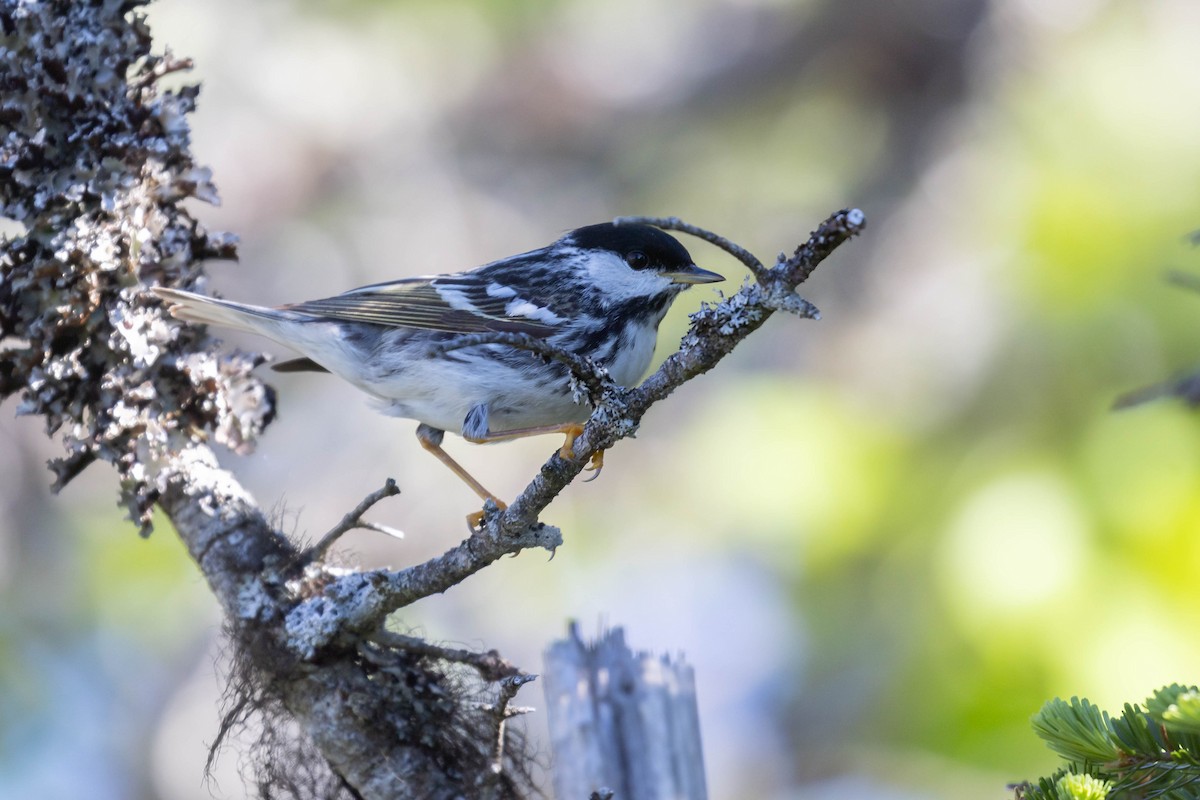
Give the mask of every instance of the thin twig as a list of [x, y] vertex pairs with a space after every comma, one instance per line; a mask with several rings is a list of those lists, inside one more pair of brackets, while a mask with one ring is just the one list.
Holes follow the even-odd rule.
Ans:
[[523, 675], [518, 668], [500, 656], [497, 651], [480, 652], [436, 645], [419, 638], [382, 629], [370, 634], [369, 639], [388, 648], [456, 663], [465, 664], [477, 670], [483, 679], [492, 682]]
[[492, 707], [496, 722], [495, 744], [493, 753], [492, 772], [497, 778], [503, 774], [506, 730], [507, 720], [511, 717], [526, 713], [533, 709], [521, 707], [515, 709], [510, 705], [513, 698], [523, 685], [536, 679], [537, 675], [521, 674], [502, 679], [499, 683], [499, 695], [497, 701]]
[[291, 567], [292, 571], [299, 571], [323, 556], [328, 549], [345, 533], [356, 528], [367, 528], [395, 535], [396, 531], [362, 521], [362, 516], [374, 505], [384, 499], [401, 493], [394, 479], [388, 478], [383, 487], [369, 494], [336, 525], [313, 546], [299, 554]]
[[368, 530], [384, 534], [393, 538], [400, 539], [406, 538], [402, 530], [389, 526], [378, 523], [367, 521], [360, 521], [355, 527], [365, 530]]
[[189, 71], [195, 66], [192, 58], [176, 58], [168, 50], [163, 56], [155, 59], [150, 67], [129, 84], [132, 89], [141, 90], [168, 74], [181, 71]]
[[776, 311], [782, 311], [802, 318], [818, 320], [821, 318], [819, 309], [813, 304], [792, 291], [782, 290], [768, 291], [763, 295], [763, 302], [767, 307]]
[[706, 241], [727, 252], [749, 268], [756, 278], [762, 278], [767, 271], [762, 262], [748, 250], [720, 235], [683, 221], [676, 217], [659, 217], [627, 216], [614, 219], [613, 223], [617, 225], [640, 224], [686, 233]]
[[866, 224], [865, 215], [859, 208], [842, 209], [824, 221], [810, 236], [806, 242], [798, 246], [790, 258], [780, 258], [770, 273], [786, 284], [789, 289], [793, 289], [808, 278], [816, 267], [843, 242], [861, 232]]

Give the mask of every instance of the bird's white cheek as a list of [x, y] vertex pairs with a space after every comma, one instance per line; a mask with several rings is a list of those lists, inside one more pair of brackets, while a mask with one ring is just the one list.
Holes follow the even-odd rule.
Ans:
[[639, 298], [652, 297], [667, 291], [672, 285], [670, 281], [652, 270], [633, 270], [618, 255], [611, 253], [594, 254], [587, 260], [587, 273], [591, 284], [597, 289], [602, 301], [609, 305]]

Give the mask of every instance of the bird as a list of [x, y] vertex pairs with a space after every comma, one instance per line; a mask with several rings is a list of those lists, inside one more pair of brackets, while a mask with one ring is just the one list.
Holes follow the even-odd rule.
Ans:
[[[647, 371], [655, 349], [659, 325], [675, 298], [688, 287], [725, 280], [721, 274], [700, 268], [680, 241], [654, 226], [608, 222], [573, 229], [549, 245], [460, 272], [398, 279], [364, 286], [330, 297], [274, 307], [251, 305], [161, 286], [151, 288], [174, 318], [186, 322], [229, 327], [261, 335], [299, 353], [301, 357], [275, 365], [280, 372], [323, 371], [337, 375], [363, 391], [381, 413], [417, 421], [417, 440], [483, 499], [505, 509], [506, 504], [480, 484], [441, 447], [446, 431], [457, 431], [470, 443], [492, 443], [551, 432], [565, 435], [559, 455], [573, 459], [573, 445], [592, 409], [572, 391], [570, 371], [561, 363], [510, 345], [489, 343], [454, 349], [454, 341], [466, 335], [493, 333], [527, 334], [559, 350], [590, 359], [621, 386], [633, 386]], [[603, 464], [603, 451], [596, 452], [589, 467], [597, 471]], [[467, 515], [472, 529], [482, 524], [483, 512]]]

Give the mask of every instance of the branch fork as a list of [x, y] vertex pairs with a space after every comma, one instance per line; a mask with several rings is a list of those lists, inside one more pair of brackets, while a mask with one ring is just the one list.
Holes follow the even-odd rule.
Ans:
[[374, 523], [365, 521], [361, 518], [370, 508], [385, 498], [401, 493], [394, 479], [388, 478], [383, 487], [369, 494], [336, 525], [319, 540], [316, 544], [304, 551], [296, 558], [288, 571], [293, 572], [300, 572], [317, 560], [322, 558], [331, 546], [344, 534], [356, 528], [373, 530], [385, 533], [396, 538], [403, 538], [403, 532]]

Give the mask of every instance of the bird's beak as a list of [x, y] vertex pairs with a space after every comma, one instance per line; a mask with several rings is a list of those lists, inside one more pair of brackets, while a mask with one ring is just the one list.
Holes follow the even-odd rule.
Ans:
[[674, 283], [687, 285], [713, 283], [723, 281], [724, 277], [720, 274], [697, 267], [693, 264], [683, 270], [664, 272], [663, 276]]

